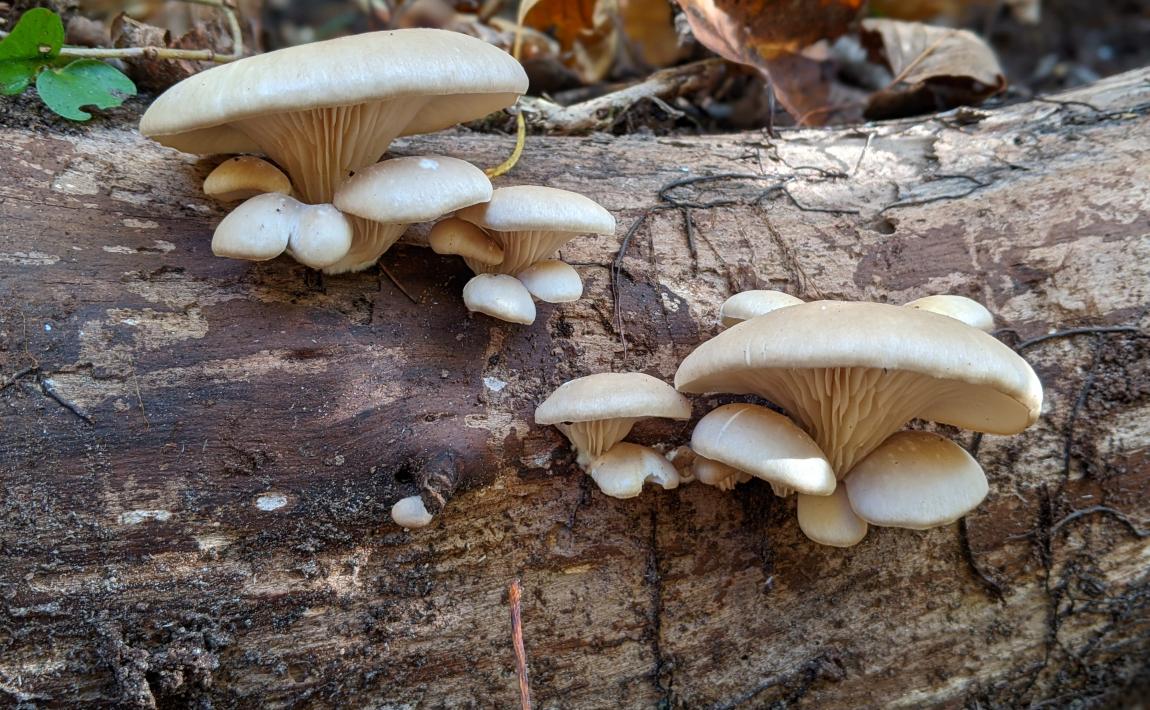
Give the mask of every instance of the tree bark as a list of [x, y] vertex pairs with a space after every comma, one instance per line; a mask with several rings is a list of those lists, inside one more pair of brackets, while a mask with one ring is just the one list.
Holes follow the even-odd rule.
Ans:
[[[0, 561], [0, 704], [50, 707], [513, 706], [518, 698], [506, 586], [521, 578], [523, 629], [537, 707], [990, 706], [1117, 704], [1147, 681], [1150, 649], [1150, 350], [1146, 313], [1150, 291], [1150, 70], [1109, 79], [1055, 100], [846, 129], [695, 137], [529, 138], [522, 162], [499, 184], [540, 183], [587, 193], [618, 216], [617, 236], [577, 238], [562, 252], [587, 281], [580, 303], [542, 307], [535, 325], [523, 328], [468, 315], [460, 300], [467, 269], [415, 245], [392, 249], [380, 270], [323, 279], [286, 258], [256, 265], [212, 257], [209, 235], [226, 210], [201, 195], [201, 181], [218, 159], [190, 159], [140, 138], [130, 115], [77, 130], [31, 129], [9, 112], [0, 143]], [[621, 501], [603, 497], [577, 468], [560, 433], [532, 422], [533, 407], [565, 379], [604, 370], [641, 370], [670, 380], [680, 359], [718, 330], [718, 305], [735, 290], [777, 288], [802, 297], [904, 302], [931, 293], [965, 294], [989, 305], [1003, 338], [1033, 363], [1048, 392], [1040, 423], [1016, 437], [952, 435], [973, 446], [991, 481], [990, 497], [961, 524], [925, 532], [877, 528], [851, 550], [818, 547], [797, 530], [793, 499], [776, 499], [758, 482], [725, 493], [697, 484]], [[511, 150], [509, 137], [452, 132], [400, 141], [397, 154], [443, 153], [494, 166]], [[448, 500], [430, 527], [405, 533], [389, 521], [389, 505], [427, 485]], [[690, 424], [644, 421], [630, 440], [673, 447], [689, 440]], [[736, 176], [666, 188], [687, 177]], [[696, 398], [696, 417], [718, 400]]]

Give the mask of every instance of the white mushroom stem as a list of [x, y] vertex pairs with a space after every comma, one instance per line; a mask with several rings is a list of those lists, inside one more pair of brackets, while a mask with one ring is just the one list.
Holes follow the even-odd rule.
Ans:
[[410, 225], [404, 224], [385, 224], [353, 216], [348, 216], [353, 232], [350, 248], [344, 257], [324, 268], [324, 273], [331, 275], [359, 271], [371, 267], [399, 239]]
[[839, 486], [830, 496], [797, 495], [797, 515], [800, 528], [808, 538], [821, 544], [838, 547], [850, 547], [861, 541], [867, 534], [867, 523], [856, 515], [852, 509], [848, 500], [845, 486]]
[[602, 492], [609, 496], [623, 499], [635, 497], [641, 493], [644, 484], [648, 482], [654, 483], [665, 489], [677, 488], [681, 480], [673, 464], [657, 451], [648, 447], [626, 442], [620, 442], [592, 462], [589, 473]]
[[433, 517], [427, 510], [421, 497], [417, 495], [401, 499], [391, 507], [391, 516], [394, 522], [404, 528], [422, 528], [432, 523]]
[[[352, 172], [377, 162], [392, 142], [424, 106], [428, 98], [405, 97], [395, 100], [263, 115], [237, 122], [235, 126], [259, 145], [267, 155], [286, 170], [303, 201], [315, 204], [330, 202], [338, 185]], [[313, 137], [312, 141], [300, 141], [301, 136]]]
[[503, 260], [497, 264], [487, 264], [474, 259], [465, 258], [465, 262], [476, 274], [495, 273], [515, 275], [535, 263], [551, 257], [565, 244], [579, 234], [541, 230], [500, 232], [489, 230], [484, 231], [503, 249]]
[[560, 423], [555, 425], [571, 442], [577, 453], [576, 463], [586, 471], [592, 461], [620, 442], [628, 435], [638, 418], [615, 418], [580, 422]]

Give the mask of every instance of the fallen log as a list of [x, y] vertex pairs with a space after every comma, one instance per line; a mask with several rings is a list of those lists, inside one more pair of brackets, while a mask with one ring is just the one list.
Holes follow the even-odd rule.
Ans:
[[[323, 279], [285, 258], [259, 265], [213, 258], [208, 241], [225, 210], [201, 195], [201, 181], [218, 160], [184, 157], [139, 137], [131, 110], [78, 129], [60, 127], [24, 104], [0, 117], [0, 635], [0, 700], [23, 706], [513, 706], [519, 699], [507, 585], [522, 580], [521, 617], [533, 696], [539, 707], [668, 706], [731, 708], [797, 703], [821, 707], [1118, 704], [1146, 687], [1150, 654], [1150, 357], [1150, 71], [1139, 70], [1049, 100], [843, 129], [694, 137], [529, 137], [522, 162], [498, 184], [539, 183], [585, 192], [617, 215], [617, 236], [579, 238], [562, 251], [588, 284], [582, 302], [542, 307], [531, 328], [468, 316], [459, 294], [468, 274], [462, 264], [410, 245], [386, 253], [379, 270]], [[641, 370], [669, 380], [682, 357], [718, 330], [718, 306], [732, 291], [776, 287], [802, 297], [904, 302], [931, 293], [958, 293], [984, 302], [997, 317], [999, 335], [1032, 362], [1048, 392], [1041, 422], [1016, 438], [955, 436], [975, 449], [992, 482], [989, 499], [960, 524], [924, 533], [880, 528], [848, 551], [817, 546], [801, 536], [789, 501], [754, 482], [727, 494], [696, 484], [623, 502], [603, 497], [577, 468], [559, 432], [532, 424], [533, 406], [566, 378], [606, 370]], [[495, 166], [510, 149], [510, 138], [457, 131], [399, 141], [396, 154], [444, 153]], [[388, 506], [428, 485], [447, 501], [430, 527], [406, 533], [389, 522]], [[632, 440], [684, 444], [690, 423], [641, 423]]]

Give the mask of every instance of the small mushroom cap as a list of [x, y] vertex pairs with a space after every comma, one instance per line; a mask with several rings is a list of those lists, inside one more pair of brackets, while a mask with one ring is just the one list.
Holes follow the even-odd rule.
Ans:
[[551, 425], [567, 422], [581, 422], [623, 418], [635, 419], [647, 417], [660, 417], [681, 420], [690, 418], [691, 406], [688, 400], [663, 381], [643, 373], [599, 373], [578, 378], [562, 384], [535, 410], [536, 424]]
[[762, 406], [736, 403], [718, 407], [699, 420], [692, 435], [691, 447], [700, 456], [723, 463], [779, 486], [809, 495], [824, 496], [831, 494], [836, 489], [836, 478], [829, 462], [814, 441], [788, 418]]
[[289, 238], [288, 248], [295, 259], [307, 266], [314, 268], [324, 268], [334, 264], [347, 255], [352, 245], [353, 233], [352, 225], [345, 215], [332, 205], [328, 204], [302, 205], [298, 211], [296, 224]]
[[380, 162], [362, 169], [336, 189], [333, 203], [343, 212], [374, 221], [391, 224], [407, 224], [434, 220], [452, 211], [490, 199], [492, 192], [490, 181], [482, 170], [462, 160], [445, 156], [431, 155], [396, 158]]
[[480, 228], [469, 222], [456, 218], [448, 218], [435, 223], [428, 236], [429, 245], [436, 254], [457, 255], [487, 265], [498, 265], [503, 259], [504, 253], [502, 247], [492, 239]]
[[665, 489], [677, 488], [681, 479], [673, 464], [657, 451], [648, 447], [626, 442], [619, 442], [591, 463], [590, 474], [602, 492], [609, 496], [622, 499], [635, 497], [641, 493], [644, 483], [649, 482], [655, 483]]
[[289, 238], [296, 224], [297, 214], [300, 203], [291, 197], [278, 193], [268, 193], [251, 198], [237, 207], [222, 220], [214, 232], [211, 247], [214, 254], [218, 256], [256, 261], [273, 259], [283, 253], [288, 246]]
[[578, 234], [588, 233], [603, 234], [615, 234], [615, 220], [611, 213], [589, 198], [577, 193], [550, 187], [526, 185], [499, 188], [493, 191], [490, 201], [460, 210], [456, 216], [486, 229], [502, 232], [521, 231], [545, 231]]
[[953, 295], [931, 295], [906, 303], [905, 307], [929, 311], [954, 318], [984, 332], [991, 332], [994, 328], [994, 318], [988, 309], [976, 301], [965, 297]]
[[578, 272], [572, 267], [561, 260], [550, 259], [537, 262], [516, 275], [534, 297], [542, 301], [552, 303], [564, 303], [576, 301], [582, 296], [583, 284]]
[[716, 487], [725, 491], [732, 490], [737, 484], [746, 482], [752, 479], [751, 475], [732, 466], [705, 457], [701, 455], [696, 455], [691, 465], [691, 470], [695, 479], [704, 484]]
[[799, 407], [789, 385], [797, 371], [819, 368], [840, 369], [855, 368], [888, 372], [898, 371], [926, 376], [934, 392], [912, 416], [974, 430], [998, 434], [1014, 434], [1035, 422], [1041, 409], [1042, 387], [1033, 370], [1019, 355], [991, 336], [953, 318], [926, 311], [876, 303], [817, 301], [781, 308], [732, 327], [704, 343], [684, 359], [675, 376], [676, 389], [690, 393], [754, 393], [777, 402], [796, 415]]
[[861, 541], [867, 534], [867, 523], [856, 515], [850, 506], [845, 486], [839, 486], [830, 496], [810, 496], [801, 494], [797, 496], [797, 515], [800, 528], [808, 538], [821, 544], [837, 547], [850, 547]]
[[504, 321], [529, 325], [535, 321], [536, 309], [530, 294], [522, 283], [515, 277], [501, 274], [481, 274], [472, 278], [463, 288], [463, 299], [468, 310], [485, 314]]
[[854, 467], [846, 478], [845, 485], [851, 506], [859, 517], [874, 525], [922, 530], [949, 524], [970, 512], [984, 499], [988, 492], [988, 482], [981, 466], [966, 450], [952, 441], [936, 434], [917, 431], [903, 431], [893, 435]]
[[404, 528], [420, 528], [429, 525], [434, 517], [428, 512], [422, 499], [419, 495], [402, 498], [391, 507], [391, 516], [394, 522]]
[[260, 194], [269, 193], [281, 193], [287, 195], [292, 194], [292, 186], [287, 176], [271, 163], [253, 156], [236, 156], [221, 163], [206, 177], [203, 188], [206, 195], [225, 202], [245, 200]]
[[780, 308], [803, 303], [801, 299], [779, 291], [771, 290], [750, 290], [734, 294], [723, 303], [720, 309], [721, 322], [724, 327], [730, 327], [738, 323]]
[[430, 132], [484, 116], [510, 105], [528, 88], [527, 76], [520, 64], [506, 52], [468, 35], [436, 29], [407, 29], [359, 34], [282, 49], [250, 57], [201, 72], [171, 87], [154, 102], [140, 121], [140, 133], [176, 149], [194, 153], [245, 152], [259, 149], [234, 123], [262, 115], [338, 107], [402, 98], [417, 100], [421, 107], [412, 111], [414, 116], [395, 132], [402, 135]]

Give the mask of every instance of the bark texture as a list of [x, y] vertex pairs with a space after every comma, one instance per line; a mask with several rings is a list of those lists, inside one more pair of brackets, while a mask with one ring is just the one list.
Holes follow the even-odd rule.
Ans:
[[[537, 707], [818, 707], [1118, 704], [1145, 687], [1150, 655], [1150, 364], [1150, 73], [1138, 71], [1050, 101], [844, 130], [686, 138], [529, 138], [522, 162], [501, 184], [542, 183], [587, 193], [619, 217], [617, 236], [578, 238], [562, 253], [586, 278], [586, 297], [576, 305], [544, 306], [531, 328], [468, 317], [459, 294], [469, 275], [461, 263], [409, 245], [385, 254], [382, 271], [322, 279], [286, 258], [255, 265], [212, 257], [209, 235], [225, 211], [199, 191], [215, 162], [176, 154], [138, 137], [130, 114], [77, 130], [26, 126], [31, 110], [8, 110], [0, 136], [0, 706], [95, 707], [511, 707], [518, 699], [506, 587], [522, 578], [524, 631]], [[923, 533], [876, 528], [854, 549], [820, 548], [798, 532], [793, 506], [756, 482], [727, 494], [696, 484], [623, 502], [603, 497], [577, 468], [559, 432], [532, 424], [533, 406], [565, 379], [602, 370], [641, 370], [670, 380], [679, 360], [718, 329], [718, 306], [731, 292], [753, 287], [782, 289], [799, 296], [903, 302], [932, 293], [961, 293], [989, 305], [1003, 337], [1032, 362], [1048, 390], [1041, 422], [1019, 437], [982, 437], [976, 451], [992, 482], [988, 500], [962, 524]], [[457, 132], [400, 141], [397, 154], [443, 153], [494, 166], [507, 156], [510, 138]], [[432, 509], [446, 501], [431, 527], [406, 533], [389, 522], [390, 503], [421, 490]], [[685, 444], [690, 424], [644, 421], [630, 439], [642, 443]], [[687, 177], [730, 176], [664, 189]], [[698, 417], [722, 399], [696, 398]]]

